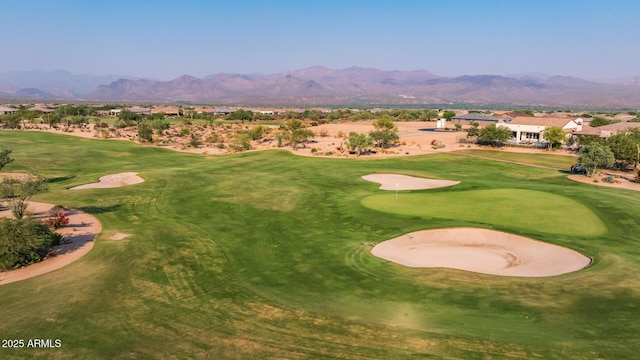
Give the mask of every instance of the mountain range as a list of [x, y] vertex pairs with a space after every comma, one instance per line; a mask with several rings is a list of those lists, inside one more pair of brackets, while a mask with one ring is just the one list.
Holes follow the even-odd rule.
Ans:
[[388, 106], [436, 104], [440, 105], [558, 107], [605, 108], [637, 108], [640, 103], [640, 78], [633, 78], [625, 82], [611, 83], [601, 83], [568, 76], [552, 76], [535, 73], [516, 75], [467, 75], [455, 77], [440, 77], [425, 70], [409, 71], [387, 71], [370, 68], [354, 67], [338, 70], [320, 66], [315, 66], [304, 69], [276, 74], [235, 74], [221, 73], [199, 78], [187, 75], [168, 81], [110, 76], [74, 75], [65, 71], [49, 72], [17, 72], [0, 74], [0, 99], [56, 99], [60, 100], [159, 103], [188, 103], [230, 105], [272, 105], [295, 106], [334, 105]]

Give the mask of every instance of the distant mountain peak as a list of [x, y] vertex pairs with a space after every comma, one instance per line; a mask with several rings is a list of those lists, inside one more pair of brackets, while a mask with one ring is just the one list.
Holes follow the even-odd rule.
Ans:
[[[603, 84], [569, 76], [552, 76], [545, 78], [534, 73], [519, 74], [523, 76], [483, 75], [464, 75], [456, 77], [441, 77], [424, 70], [407, 71], [397, 70], [388, 71], [367, 67], [354, 66], [343, 69], [332, 69], [318, 64], [303, 69], [274, 74], [252, 74], [222, 73], [210, 75], [202, 79], [186, 74], [169, 81], [162, 81], [111, 76], [107, 77], [98, 86], [93, 75], [75, 75], [63, 70], [48, 72], [22, 72], [18, 74], [18, 86], [7, 79], [15, 79], [16, 73], [0, 74], [0, 98], [15, 99], [74, 99], [82, 92], [70, 91], [68, 85], [81, 80], [91, 79], [93, 87], [82, 96], [83, 100], [106, 101], [140, 101], [174, 103], [184, 101], [225, 105], [284, 105], [291, 106], [350, 105], [377, 106], [446, 104], [495, 105], [505, 106], [592, 107], [635, 107], [640, 101], [640, 78], [632, 79], [624, 83]], [[31, 86], [36, 79], [43, 86]]]

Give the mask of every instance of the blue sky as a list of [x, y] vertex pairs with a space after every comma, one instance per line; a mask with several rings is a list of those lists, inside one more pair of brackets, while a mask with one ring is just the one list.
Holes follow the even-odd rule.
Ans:
[[539, 72], [554, 75], [567, 75], [593, 79], [613, 79], [640, 75], [640, 1], [607, 0], [511, 0], [497, 1], [485, 0], [359, 1], [355, 0], [209, 1], [150, 1], [129, 0], [91, 1], [0, 0], [2, 19], [0, 23], [0, 72], [27, 70], [67, 70], [77, 74], [83, 73], [128, 75], [167, 80], [186, 74], [201, 77], [216, 73], [276, 73], [318, 65], [341, 69], [353, 66], [372, 67], [387, 70], [427, 70], [442, 76]]

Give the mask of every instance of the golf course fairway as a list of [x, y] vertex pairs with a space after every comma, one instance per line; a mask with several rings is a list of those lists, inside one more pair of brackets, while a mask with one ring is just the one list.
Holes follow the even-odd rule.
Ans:
[[[285, 151], [273, 150], [214, 156], [182, 153], [120, 141], [94, 140], [40, 132], [0, 131], [0, 143], [15, 159], [2, 172], [25, 172], [34, 169], [49, 179], [49, 191], [34, 197], [34, 201], [63, 205], [94, 215], [103, 226], [89, 254], [58, 270], [11, 284], [0, 284], [0, 333], [3, 339], [60, 339], [60, 347], [2, 347], [1, 359], [219, 358], [223, 359], [302, 358], [380, 359], [451, 358], [625, 359], [638, 357], [640, 342], [640, 193], [572, 182], [561, 171], [450, 154], [440, 154], [376, 160], [330, 159], [297, 156]], [[583, 270], [547, 277], [507, 277], [443, 268], [410, 268], [375, 257], [370, 251], [377, 243], [417, 231], [456, 227], [497, 230], [572, 249], [594, 260]], [[399, 192], [381, 190], [361, 177], [375, 172], [461, 181], [453, 187]], [[71, 187], [94, 182], [103, 175], [135, 172], [145, 181], [132, 186], [68, 191]], [[544, 155], [534, 161], [553, 165], [554, 155]]]

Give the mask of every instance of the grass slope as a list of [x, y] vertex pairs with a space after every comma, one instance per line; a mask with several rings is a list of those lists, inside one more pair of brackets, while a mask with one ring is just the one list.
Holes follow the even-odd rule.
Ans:
[[508, 161], [539, 166], [551, 167], [555, 168], [570, 169], [571, 165], [575, 164], [577, 160], [575, 156], [556, 154], [552, 151], [547, 153], [522, 153], [505, 151], [501, 150], [468, 149], [464, 150], [455, 151], [456, 154], [468, 155], [504, 161]]
[[[0, 132], [0, 145], [12, 149], [16, 160], [4, 171], [16, 171], [36, 168], [53, 179], [50, 192], [36, 199], [81, 208], [96, 215], [105, 228], [89, 255], [60, 270], [28, 280], [0, 286], [0, 331], [5, 339], [57, 338], [63, 341], [60, 349], [0, 349], [1, 358], [176, 358], [199, 357], [224, 358], [425, 358], [631, 358], [640, 351], [640, 249], [638, 245], [640, 193], [590, 186], [569, 181], [556, 171], [446, 154], [374, 161], [304, 158], [274, 151], [212, 157], [172, 152], [115, 141], [95, 141], [41, 133]], [[411, 269], [381, 261], [368, 253], [373, 244], [403, 233], [426, 228], [482, 224], [570, 247], [596, 259], [586, 270], [550, 278], [506, 278], [446, 269]], [[446, 217], [433, 217], [429, 214], [390, 214], [361, 205], [378, 194], [377, 185], [359, 178], [375, 171], [463, 181], [453, 188], [400, 194], [417, 198], [425, 196], [446, 208], [449, 198], [453, 206]], [[601, 223], [582, 236], [575, 236], [577, 219], [568, 229], [553, 224], [553, 231], [495, 222], [496, 206], [478, 201], [473, 212], [464, 208], [465, 197], [498, 195], [545, 199], [565, 209], [560, 215]], [[146, 181], [128, 188], [69, 191], [65, 188], [93, 181], [104, 174], [137, 170]], [[115, 232], [130, 233], [129, 239], [115, 241], [108, 239]]]

